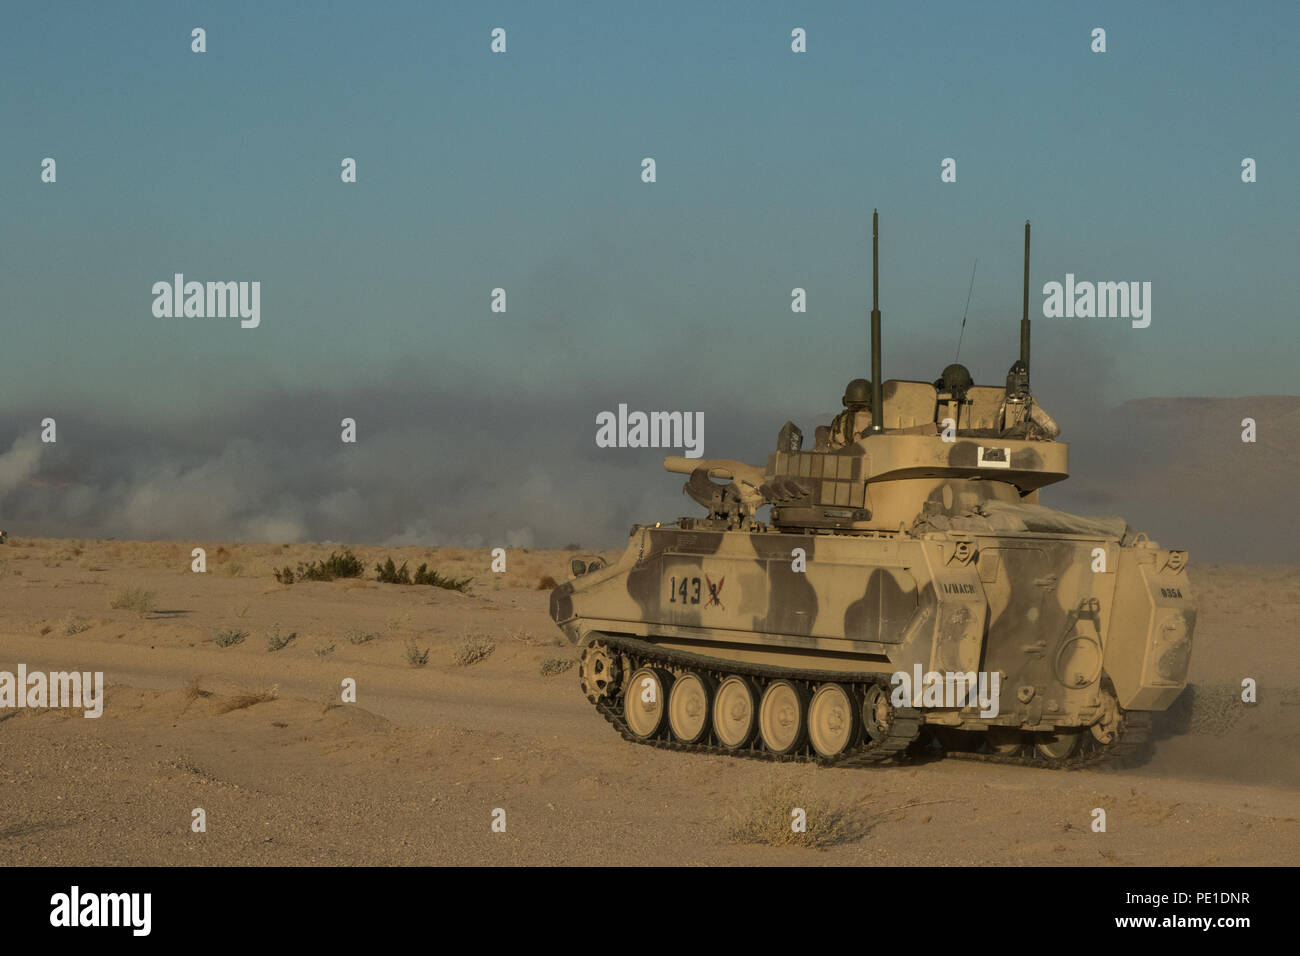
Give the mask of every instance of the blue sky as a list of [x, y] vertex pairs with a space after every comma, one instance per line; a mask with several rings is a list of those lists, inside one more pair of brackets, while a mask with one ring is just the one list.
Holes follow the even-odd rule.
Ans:
[[[470, 417], [482, 401], [517, 401], [562, 443], [590, 444], [594, 412], [618, 406], [701, 410], [721, 422], [738, 405], [771, 422], [834, 411], [845, 380], [866, 372], [871, 208], [881, 209], [885, 376], [932, 379], [952, 359], [973, 260], [980, 260], [962, 354], [980, 381], [999, 383], [1016, 350], [1023, 220], [1034, 222], [1031, 306], [1040, 317], [1042, 283], [1065, 278], [1151, 281], [1153, 324], [1142, 331], [1113, 320], [1036, 320], [1034, 386], [1049, 408], [1150, 396], [1294, 394], [1300, 300], [1296, 37], [1300, 10], [1294, 3], [929, 3], [376, 3], [8, 3], [0, 10], [0, 277], [6, 407], [138, 426], [196, 424], [276, 395], [371, 393], [396, 380], [430, 383], [428, 415]], [[154, 318], [150, 287], [179, 271], [194, 280], [260, 280], [263, 323], [254, 331], [220, 320]], [[791, 314], [790, 289], [807, 288], [809, 313]], [[507, 289], [508, 313], [489, 312], [490, 289]], [[491, 28], [507, 29], [508, 53], [489, 52]], [[342, 157], [358, 160], [358, 183], [340, 183]], [[57, 159], [58, 183], [40, 183], [40, 160]], [[207, 29], [207, 53], [190, 52], [190, 29]], [[957, 159], [957, 183], [939, 182], [942, 158]], [[790, 52], [792, 28], [807, 29], [808, 53]], [[1258, 161], [1258, 183], [1239, 181], [1244, 156]], [[641, 183], [640, 160], [655, 157], [659, 181]], [[1090, 53], [1090, 31], [1106, 28], [1108, 52]], [[28, 423], [5, 420], [5, 448]]]
[[[709, 373], [719, 387], [734, 387], [775, 348], [842, 379], [854, 373], [852, 352], [826, 346], [863, 340], [870, 208], [882, 208], [886, 345], [901, 362], [915, 343], [954, 343], [972, 260], [981, 260], [967, 334], [1015, 336], [1021, 222], [1035, 220], [1034, 288], [1065, 275], [1153, 281], [1153, 327], [1140, 331], [1095, 321], [1081, 337], [1114, 360], [1118, 394], [1252, 394], [1293, 390], [1296, 310], [1297, 135], [1294, 4], [1213, 5], [915, 4], [375, 4], [141, 4], [6, 4], [4, 38], [3, 277], [10, 355], [31, 356], [5, 375], [22, 397], [66, 395], [175, 411], [173, 398], [140, 396], [137, 375], [207, 395], [338, 378], [381, 382], [397, 363], [545, 392], [581, 350], [584, 376], [623, 382], [648, 355], [679, 355], [684, 383]], [[180, 270], [196, 278], [262, 280], [265, 323], [256, 333], [198, 321], [168, 324], [151, 316], [149, 285]], [[738, 368], [715, 370], [709, 351], [764, 340]], [[488, 313], [489, 290], [501, 285], [510, 297], [506, 316]], [[809, 289], [810, 313], [790, 314], [789, 289]], [[339, 182], [341, 157], [358, 159], [359, 183]], [[791, 27], [808, 29], [809, 53], [790, 53]], [[58, 160], [59, 183], [39, 183], [39, 160]], [[491, 27], [508, 30], [508, 53], [488, 52]], [[1240, 183], [1241, 157], [1259, 161], [1260, 182]], [[957, 158], [958, 183], [939, 183], [939, 160]], [[1092, 26], [1107, 28], [1108, 53], [1088, 51]], [[1037, 324], [1045, 365], [1059, 327]], [[189, 52], [189, 29], [207, 29], [208, 53]], [[641, 157], [656, 157], [659, 182], [640, 183]], [[928, 377], [931, 372], [891, 366], [898, 377]], [[814, 381], [795, 390], [815, 402]]]

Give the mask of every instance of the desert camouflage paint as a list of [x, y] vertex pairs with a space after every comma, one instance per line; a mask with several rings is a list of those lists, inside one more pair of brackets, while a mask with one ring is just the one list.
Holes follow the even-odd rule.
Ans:
[[[997, 717], [981, 717], [974, 708], [926, 710], [922, 722], [976, 732], [993, 726], [1047, 732], [1096, 726], [1116, 703], [1127, 712], [1167, 708], [1184, 688], [1195, 618], [1183, 552], [1160, 548], [1118, 519], [1080, 519], [1036, 504], [1037, 489], [1067, 477], [1068, 445], [998, 437], [986, 416], [1003, 390], [974, 388], [958, 440], [945, 442], [935, 421], [916, 422], [921, 409], [937, 415], [934, 387], [920, 382], [885, 382], [885, 432], [868, 434], [842, 450], [773, 452], [765, 469], [730, 461], [667, 459], [666, 468], [693, 475], [686, 489], [710, 511], [707, 518], [683, 518], [673, 526], [636, 527], [620, 561], [556, 588], [550, 613], [569, 638], [580, 645], [603, 635], [622, 636], [689, 655], [807, 673], [855, 675], [907, 672], [996, 672], [1001, 677], [1002, 705]], [[760, 504], [771, 504], [770, 525], [752, 516]], [[719, 487], [709, 477], [733, 479]]]

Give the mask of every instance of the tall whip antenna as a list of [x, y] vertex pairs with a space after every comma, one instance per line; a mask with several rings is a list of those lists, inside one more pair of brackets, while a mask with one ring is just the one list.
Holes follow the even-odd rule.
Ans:
[[881, 313], [879, 308], [878, 255], [878, 210], [873, 210], [872, 260], [873, 282], [873, 306], [870, 317], [872, 428], [874, 434], [882, 431], [883, 412], [881, 370]]
[[1024, 247], [1023, 307], [1020, 328], [1020, 359], [1024, 364], [1027, 372], [1029, 367], [1030, 349], [1029, 289], [1030, 243], [1030, 224], [1028, 219], [1025, 224]]
[[958, 361], [960, 354], [960, 350], [964, 333], [970, 301], [973, 290], [973, 286], [978, 260], [976, 259], [972, 269], [972, 273], [968, 290], [968, 296], [963, 315], [957, 348], [954, 363]]

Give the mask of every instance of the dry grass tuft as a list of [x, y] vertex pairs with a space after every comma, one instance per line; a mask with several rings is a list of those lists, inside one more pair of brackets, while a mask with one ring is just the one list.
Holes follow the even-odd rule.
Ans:
[[201, 678], [198, 676], [193, 676], [182, 688], [184, 703], [181, 709], [183, 715], [195, 701], [201, 698], [207, 698], [212, 696], [212, 692], [201, 688]]
[[360, 645], [376, 640], [379, 634], [366, 631], [360, 628], [352, 627], [347, 630], [345, 636], [349, 643], [353, 645]]
[[453, 649], [453, 662], [459, 666], [469, 666], [486, 658], [495, 650], [495, 643], [489, 638], [484, 635], [473, 633], [465, 633]]
[[88, 621], [70, 612], [60, 621], [60, 630], [66, 636], [71, 636], [89, 630], [93, 625]]
[[200, 697], [210, 696], [210, 692], [206, 691], [201, 688], [201, 677], [195, 676], [186, 683], [183, 688], [183, 692], [187, 705]]
[[426, 665], [429, 659], [430, 649], [426, 648], [422, 653], [419, 649], [414, 638], [410, 638], [407, 642], [404, 653], [408, 665], [415, 667], [422, 667]]
[[224, 648], [240, 644], [247, 638], [248, 632], [233, 628], [229, 628], [218, 632], [213, 636], [212, 641], [220, 647]]
[[120, 590], [110, 601], [108, 606], [112, 609], [124, 609], [134, 611], [142, 617], [154, 609], [155, 593], [138, 587], [131, 587]]
[[[727, 836], [732, 842], [781, 846], [801, 846], [822, 849], [853, 839], [856, 835], [845, 812], [832, 808], [827, 800], [811, 792], [805, 784], [788, 781], [778, 781], [765, 786], [740, 799], [729, 811], [724, 822]], [[803, 809], [806, 822], [806, 832], [797, 832], [792, 826], [796, 819], [793, 812], [797, 809]]]
[[542, 661], [540, 665], [540, 672], [543, 677], [550, 676], [566, 672], [574, 666], [575, 661], [571, 658], [547, 658]]
[[223, 713], [249, 708], [258, 704], [274, 700], [278, 697], [278, 684], [268, 689], [262, 689], [242, 692], [230, 698], [221, 705], [218, 712]]
[[266, 639], [268, 652], [273, 652], [281, 650], [298, 637], [297, 632], [291, 632], [286, 635], [282, 633], [279, 624], [275, 623], [272, 628]]

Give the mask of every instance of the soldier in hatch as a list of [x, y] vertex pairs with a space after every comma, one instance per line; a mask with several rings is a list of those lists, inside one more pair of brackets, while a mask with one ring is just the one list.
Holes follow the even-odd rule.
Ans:
[[872, 427], [871, 395], [871, 384], [869, 380], [859, 378], [851, 381], [846, 387], [842, 402], [846, 408], [831, 423], [828, 439], [829, 450], [845, 447], [854, 443]]
[[1060, 433], [1060, 428], [1033, 398], [1029, 384], [1028, 369], [1024, 362], [1018, 360], [1011, 367], [1007, 376], [1005, 396], [998, 415], [998, 425], [1002, 436], [1031, 440], [1048, 441], [1056, 439]]
[[969, 410], [964, 422], [962, 415], [963, 405], [969, 404], [966, 398], [968, 390], [975, 385], [971, 374], [965, 366], [960, 364], [952, 364], [944, 368], [940, 378], [933, 383], [938, 393], [936, 412], [936, 423], [943, 429], [945, 420], [951, 419], [956, 429], [969, 428]]
[[963, 364], [951, 364], [944, 369], [940, 377], [934, 384], [936, 390], [942, 393], [948, 393], [958, 400], [964, 399], [968, 389], [975, 385], [970, 372]]

